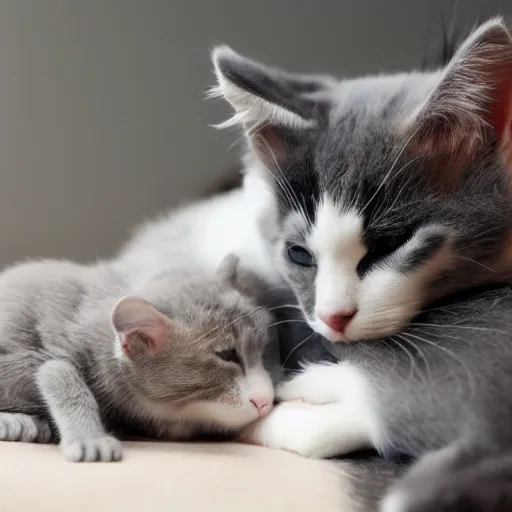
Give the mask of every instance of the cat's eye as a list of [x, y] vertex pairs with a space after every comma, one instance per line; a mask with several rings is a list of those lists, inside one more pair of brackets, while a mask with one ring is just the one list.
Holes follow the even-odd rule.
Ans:
[[299, 245], [289, 244], [286, 251], [289, 260], [295, 264], [306, 267], [311, 267], [315, 265], [315, 261], [313, 256], [310, 251]]
[[234, 363], [239, 365], [242, 366], [242, 362], [236, 349], [234, 348], [231, 348], [222, 350], [216, 352], [217, 357], [218, 357], [224, 361]]
[[392, 236], [380, 237], [368, 244], [370, 253], [378, 253], [383, 255], [390, 254], [403, 245], [411, 238], [411, 233], [403, 233], [398, 235]]

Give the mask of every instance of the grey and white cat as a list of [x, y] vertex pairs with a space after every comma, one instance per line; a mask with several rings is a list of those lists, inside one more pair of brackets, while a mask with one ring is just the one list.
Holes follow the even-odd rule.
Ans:
[[[339, 362], [335, 364], [313, 364], [279, 388], [277, 396], [283, 401], [304, 400], [307, 404], [282, 403], [244, 433], [247, 440], [316, 457], [330, 457], [366, 447], [375, 447], [384, 455], [404, 454], [422, 458], [387, 497], [381, 508], [387, 512], [428, 510], [428, 500], [437, 497], [448, 474], [481, 457], [512, 448], [512, 400], [509, 392], [512, 386], [512, 288], [506, 287], [474, 294], [468, 290], [483, 285], [509, 283], [512, 266], [512, 189], [512, 38], [499, 17], [480, 26], [462, 44], [448, 65], [440, 71], [379, 76], [340, 81], [329, 78], [293, 75], [255, 63], [222, 46], [212, 54], [219, 85], [214, 93], [224, 96], [235, 109], [235, 116], [222, 126], [243, 125], [249, 144], [248, 158], [252, 186], [274, 193], [267, 210], [275, 216], [277, 227], [269, 241], [282, 274], [290, 284], [311, 327], [332, 342], [365, 342], [332, 344], [329, 348]], [[431, 307], [427, 303], [466, 290], [466, 298]]]
[[57, 433], [64, 458], [73, 461], [113, 461], [121, 459], [122, 447], [114, 434], [133, 434], [179, 440], [206, 434], [232, 434], [271, 410], [274, 396], [271, 377], [263, 365], [264, 350], [272, 334], [270, 313], [257, 305], [258, 293], [266, 293], [260, 279], [238, 268], [238, 257], [227, 255], [213, 276], [200, 273], [195, 277], [183, 277], [178, 273], [166, 273], [137, 287], [132, 284], [131, 276], [118, 261], [85, 266], [63, 261], [48, 261], [19, 264], [0, 274], [0, 440], [48, 443]]

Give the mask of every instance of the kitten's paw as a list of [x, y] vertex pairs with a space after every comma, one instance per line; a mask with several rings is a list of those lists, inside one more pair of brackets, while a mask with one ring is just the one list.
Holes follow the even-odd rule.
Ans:
[[32, 442], [37, 442], [46, 443], [50, 441], [52, 436], [51, 430], [49, 424], [45, 421], [29, 415], [14, 413], [0, 413], [0, 440], [5, 441]]
[[339, 438], [334, 438], [328, 434], [331, 427], [337, 428], [336, 423], [330, 424], [331, 414], [324, 408], [335, 405], [320, 406], [296, 403], [280, 403], [265, 417], [246, 428], [240, 437], [241, 441], [276, 449], [280, 449], [296, 453], [309, 458], [325, 458], [345, 453], [352, 450], [346, 448], [339, 443]]
[[282, 383], [277, 387], [276, 396], [280, 401], [293, 401], [300, 400], [312, 404], [324, 404], [341, 401], [342, 398], [340, 390], [342, 383], [340, 376], [341, 365], [337, 364], [318, 364], [310, 366], [294, 377], [289, 380]]
[[67, 439], [65, 438], [61, 441], [60, 446], [61, 452], [66, 460], [73, 462], [114, 462], [122, 459], [122, 445], [120, 441], [113, 437], [105, 435], [100, 437], [83, 438], [75, 437]]

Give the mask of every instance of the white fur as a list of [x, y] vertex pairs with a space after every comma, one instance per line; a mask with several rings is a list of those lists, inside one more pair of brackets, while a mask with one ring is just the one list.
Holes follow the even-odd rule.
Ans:
[[[273, 283], [282, 283], [282, 278], [273, 264], [273, 259], [266, 240], [261, 231], [267, 224], [272, 225], [273, 198], [270, 194], [266, 194], [261, 186], [257, 192], [251, 188], [239, 189], [181, 209], [173, 212], [159, 221], [149, 223], [123, 252], [120, 257], [121, 264], [129, 270], [129, 275], [137, 277], [132, 288], [141, 287], [160, 274], [176, 269], [177, 264], [185, 275], [190, 265], [196, 273], [199, 268], [207, 275], [213, 275], [224, 256], [232, 251], [239, 256], [241, 265]], [[187, 232], [182, 234], [179, 240], [179, 250], [190, 257], [176, 257], [176, 245], [168, 243], [176, 238], [176, 227], [181, 225], [190, 226]]]
[[228, 120], [215, 127], [222, 129], [234, 126], [243, 125], [250, 130], [268, 122], [292, 128], [307, 128], [315, 126], [316, 121], [304, 118], [278, 105], [269, 102], [239, 87], [228, 79], [219, 68], [218, 60], [226, 57], [231, 60], [244, 59], [227, 46], [216, 47], [212, 54], [218, 86], [211, 89], [210, 97], [223, 97], [235, 108], [235, 114]]
[[342, 312], [351, 312], [358, 308], [358, 291], [360, 280], [356, 272], [357, 265], [366, 252], [362, 237], [362, 219], [355, 211], [351, 210], [344, 211], [339, 209], [326, 195], [317, 209], [316, 223], [309, 238], [309, 246], [316, 255], [318, 268], [316, 280], [316, 312], [317, 316], [321, 314], [327, 315]]
[[316, 458], [325, 458], [348, 453], [376, 445], [382, 437], [373, 402], [370, 384], [364, 374], [352, 364], [342, 363], [334, 365], [324, 364], [310, 366], [301, 374], [281, 386], [278, 391], [278, 398], [286, 400], [301, 400], [308, 403], [282, 402], [270, 414], [245, 430], [242, 439], [268, 447], [296, 452], [304, 456]]
[[[355, 211], [346, 209], [333, 203], [328, 197], [324, 197], [318, 208], [315, 222], [308, 240], [308, 246], [314, 253], [317, 260], [317, 273], [315, 285], [315, 317], [309, 321], [312, 328], [332, 342], [349, 341], [380, 337], [395, 332], [405, 325], [418, 310], [424, 300], [426, 288], [436, 274], [451, 264], [451, 252], [449, 243], [425, 263], [414, 271], [405, 274], [393, 269], [393, 261], [416, 249], [422, 243], [424, 235], [440, 227], [428, 226], [417, 231], [412, 238], [385, 261], [375, 265], [361, 280], [356, 270], [361, 259], [367, 252], [362, 236], [363, 218]], [[320, 313], [325, 315], [353, 311], [357, 309], [357, 313], [347, 325], [343, 334], [332, 330], [319, 317]], [[305, 223], [303, 219], [296, 217], [295, 222]]]

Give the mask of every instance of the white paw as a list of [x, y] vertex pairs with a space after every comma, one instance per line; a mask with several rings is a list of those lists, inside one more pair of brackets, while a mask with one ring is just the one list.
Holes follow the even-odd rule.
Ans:
[[72, 462], [112, 462], [121, 460], [122, 456], [122, 446], [120, 441], [113, 437], [105, 435], [103, 436], [86, 438], [75, 437], [67, 439], [65, 438], [61, 441], [60, 446], [61, 451], [65, 459]]
[[350, 417], [346, 417], [345, 410], [341, 404], [314, 405], [291, 403], [280, 403], [267, 416], [249, 426], [241, 435], [241, 440], [247, 442], [275, 449], [280, 449], [296, 453], [303, 456], [313, 458], [327, 458], [348, 453], [366, 446], [366, 434], [356, 426], [355, 432], [351, 423]]
[[268, 415], [247, 428], [241, 438], [248, 442], [271, 448], [284, 450], [294, 452], [307, 457], [316, 457], [314, 442], [312, 444], [308, 434], [311, 413], [310, 408], [315, 407], [307, 404], [283, 403], [275, 407], [273, 411]]
[[341, 401], [342, 400], [343, 380], [340, 375], [343, 367], [339, 364], [320, 364], [309, 366], [299, 374], [289, 380], [284, 382], [279, 385], [276, 391], [276, 397], [282, 401], [289, 401], [300, 400], [312, 404], [324, 404]]

